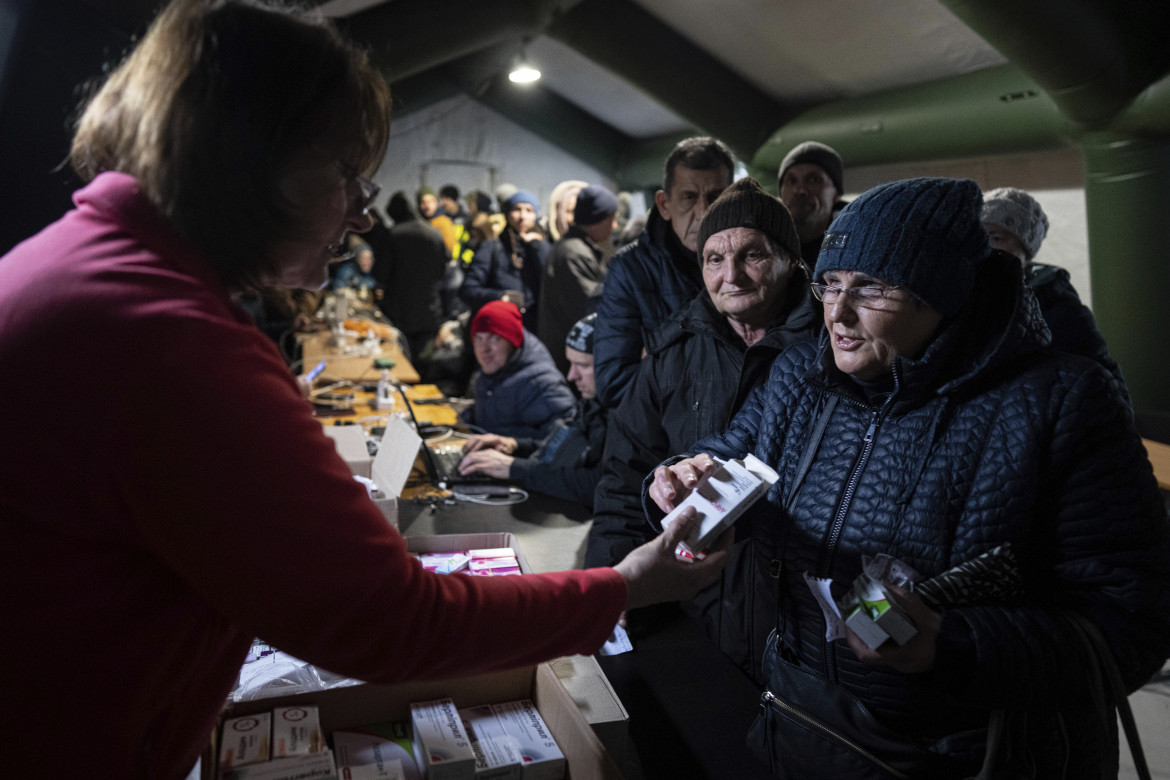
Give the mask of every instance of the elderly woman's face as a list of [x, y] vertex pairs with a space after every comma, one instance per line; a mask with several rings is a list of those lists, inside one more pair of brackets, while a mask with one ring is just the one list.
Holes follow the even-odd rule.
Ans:
[[705, 285], [715, 309], [730, 319], [760, 327], [775, 318], [795, 266], [770, 249], [765, 234], [753, 228], [736, 227], [724, 230], [709, 236], [703, 248], [701, 258], [701, 271]]
[[884, 290], [886, 294], [861, 306], [857, 297], [847, 294], [827, 295], [824, 305], [824, 318], [837, 368], [859, 380], [873, 380], [889, 373], [895, 357], [917, 358], [932, 340], [942, 317], [938, 312], [916, 300], [906, 291], [894, 288], [882, 281], [853, 271], [830, 271], [824, 274], [824, 284], [843, 289], [868, 287]]

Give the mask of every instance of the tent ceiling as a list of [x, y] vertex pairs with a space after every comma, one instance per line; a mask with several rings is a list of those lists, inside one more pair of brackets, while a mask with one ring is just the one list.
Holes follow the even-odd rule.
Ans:
[[[466, 93], [596, 165], [617, 166], [616, 177], [633, 169], [654, 170], [638, 154], [659, 154], [666, 140], [699, 131], [721, 136], [746, 160], [774, 161], [781, 129], [811, 108], [830, 106], [848, 118], [851, 102], [868, 107], [873, 96], [902, 90], [913, 103], [913, 88], [1009, 65], [1073, 121], [1086, 126], [1115, 116], [1143, 89], [1170, 69], [1170, 14], [1164, 13], [1165, 0], [1034, 0], [901, 0], [893, 4], [866, 0], [470, 0], [437, 3], [418, 0], [331, 0], [315, 4], [366, 46], [394, 84], [397, 115], [403, 116], [458, 92]], [[141, 25], [153, 3], [148, 0], [83, 0], [125, 26]], [[520, 88], [503, 78], [521, 46], [545, 74], [538, 84]]]

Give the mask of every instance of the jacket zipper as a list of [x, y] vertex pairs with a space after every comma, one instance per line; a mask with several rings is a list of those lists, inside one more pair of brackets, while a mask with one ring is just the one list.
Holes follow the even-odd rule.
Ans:
[[[845, 490], [830, 527], [825, 547], [825, 557], [818, 575], [822, 578], [828, 577], [831, 572], [833, 558], [843, 530], [843, 526], [858, 484], [870, 456], [877, 430], [881, 420], [881, 410], [873, 410], [871, 414], [869, 426], [863, 438], [863, 447], [848, 479]], [[837, 683], [835, 657], [831, 643], [824, 643], [824, 664], [826, 677], [830, 682]]]
[[838, 741], [893, 777], [898, 778], [908, 778], [909, 776], [897, 770], [847, 737], [823, 723], [790, 705], [767, 690], [761, 694], [761, 703], [765, 706], [779, 709], [789, 716], [797, 719], [816, 730], [828, 735]]

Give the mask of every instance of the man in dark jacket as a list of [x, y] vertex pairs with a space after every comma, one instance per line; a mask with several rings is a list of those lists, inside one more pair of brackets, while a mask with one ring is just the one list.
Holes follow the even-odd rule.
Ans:
[[[635, 383], [618, 409], [611, 412], [601, 479], [594, 500], [595, 516], [587, 542], [586, 566], [612, 565], [653, 534], [643, 515], [640, 493], [643, 476], [666, 457], [689, 448], [698, 439], [723, 429], [754, 388], [766, 380], [771, 363], [789, 345], [814, 338], [820, 327], [820, 311], [808, 291], [808, 275], [799, 257], [799, 241], [791, 219], [783, 205], [751, 179], [740, 180], [724, 191], [702, 222], [704, 290], [653, 335], [647, 358], [641, 363]], [[738, 630], [722, 625], [740, 623], [738, 598], [719, 583], [698, 596], [691, 605], [707, 633], [727, 655], [747, 670], [752, 649]], [[735, 550], [725, 571], [733, 573], [743, 552]]]
[[[815, 271], [827, 331], [819, 344], [799, 344], [776, 360], [768, 381], [752, 395], [725, 432], [698, 442], [691, 451], [732, 459], [752, 453], [779, 472], [778, 482], [735, 524], [736, 539], [753, 538], [758, 575], [743, 595], [755, 605], [750, 632], [767, 650], [768, 689], [779, 699], [792, 695], [795, 676], [833, 729], [871, 713], [865, 740], [882, 730], [903, 749], [867, 742], [861, 746], [912, 777], [967, 777], [978, 771], [983, 758], [979, 734], [993, 710], [1006, 710], [1027, 727], [1013, 753], [1031, 763], [1029, 777], [1116, 777], [1117, 739], [1114, 715], [1097, 718], [1091, 686], [1099, 666], [1080, 637], [1078, 620], [1085, 619], [1102, 633], [1130, 691], [1146, 682], [1170, 652], [1170, 534], [1152, 470], [1130, 416], [1100, 364], [1050, 348], [1048, 331], [1014, 257], [991, 249], [980, 219], [981, 195], [973, 181], [916, 179], [877, 186], [848, 205], [831, 225]], [[994, 550], [1001, 583], [1017, 580], [1019, 589], [954, 589], [940, 614], [907, 589], [889, 585], [890, 598], [910, 614], [919, 632], [906, 642], [867, 647], [851, 630], [834, 631], [806, 578], [829, 579], [831, 598], [840, 599], [862, 571], [863, 556], [890, 555], [929, 580]], [[766, 734], [774, 770], [787, 777], [822, 776], [825, 766], [852, 766], [835, 777], [871, 777], [883, 774], [852, 748], [817, 739], [770, 714], [753, 733]], [[656, 469], [647, 486], [652, 504], [669, 510], [713, 464], [704, 454]], [[830, 704], [850, 696], [854, 706], [849, 715]]]
[[560, 347], [575, 324], [589, 312], [589, 299], [605, 278], [612, 251], [611, 237], [614, 229], [618, 200], [614, 194], [600, 185], [588, 185], [577, 193], [573, 220], [565, 234], [553, 247], [547, 259], [542, 285], [538, 335], [552, 353], [560, 371], [569, 372], [569, 363]]
[[536, 227], [537, 203], [535, 196], [525, 190], [517, 190], [505, 201], [504, 208], [507, 225], [499, 239], [485, 241], [476, 252], [466, 271], [458, 296], [471, 308], [473, 315], [489, 301], [510, 300], [521, 309], [525, 328], [534, 332], [538, 329], [538, 305], [544, 266], [550, 247], [544, 237]]
[[540, 439], [548, 435], [556, 421], [568, 417], [574, 407], [575, 399], [563, 376], [557, 371], [547, 350], [535, 335], [523, 328], [519, 309], [510, 301], [492, 301], [481, 308], [472, 321], [470, 329], [473, 349], [479, 369], [474, 381], [475, 404], [460, 415], [461, 420], [491, 433], [520, 438]]
[[521, 487], [592, 507], [594, 491], [600, 476], [601, 459], [606, 431], [606, 412], [596, 399], [592, 356], [596, 314], [591, 314], [576, 323], [565, 339], [565, 349], [570, 365], [568, 378], [581, 394], [572, 417], [556, 421], [550, 434], [541, 440], [487, 434], [471, 436], [464, 446], [465, 455], [460, 464], [460, 472], [464, 474], [479, 472], [515, 483]]
[[993, 247], [1015, 255], [1023, 264], [1026, 283], [1035, 294], [1051, 334], [1053, 348], [1090, 358], [1101, 364], [1114, 378], [1126, 404], [1130, 404], [1128, 390], [1119, 366], [1110, 356], [1105, 340], [1098, 330], [1092, 313], [1081, 301], [1067, 271], [1061, 267], [1034, 262], [1034, 258], [1046, 236], [1049, 225], [1046, 215], [1038, 202], [1026, 192], [1012, 187], [1001, 187], [985, 193], [982, 217]]
[[710, 205], [733, 180], [735, 159], [726, 145], [711, 137], [694, 137], [678, 143], [666, 160], [663, 190], [658, 191], [644, 231], [634, 243], [623, 248], [611, 261], [598, 308], [599, 317], [595, 353], [595, 367], [599, 397], [606, 408], [615, 408], [632, 383], [645, 348], [647, 336], [704, 289], [697, 259], [699, 226]]
[[791, 214], [800, 237], [802, 257], [810, 265], [815, 264], [826, 231], [833, 218], [846, 204], [840, 199], [843, 192], [843, 164], [838, 152], [826, 145], [812, 140], [795, 146], [783, 159], [778, 170], [778, 190], [780, 198]]
[[400, 191], [392, 195], [387, 205], [387, 215], [394, 223], [388, 230], [389, 259], [382, 305], [383, 311], [395, 326], [402, 331], [410, 347], [412, 360], [419, 361], [428, 342], [434, 338], [441, 320], [439, 287], [444, 274], [447, 258], [441, 234], [418, 216], [406, 194]]

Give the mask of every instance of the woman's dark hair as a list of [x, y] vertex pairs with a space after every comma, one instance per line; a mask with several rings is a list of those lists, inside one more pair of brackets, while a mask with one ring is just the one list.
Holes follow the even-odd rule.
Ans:
[[282, 194], [281, 183], [300, 155], [312, 148], [370, 176], [381, 162], [389, 136], [390, 89], [362, 51], [342, 38], [327, 22], [261, 0], [175, 0], [159, 14], [140, 43], [95, 94], [79, 117], [71, 151], [72, 166], [87, 181], [107, 170], [133, 175], [144, 193], [187, 241], [203, 252], [225, 283], [233, 289], [259, 288], [276, 277], [280, 259], [273, 252], [274, 241], [295, 235], [298, 225], [291, 202]]

